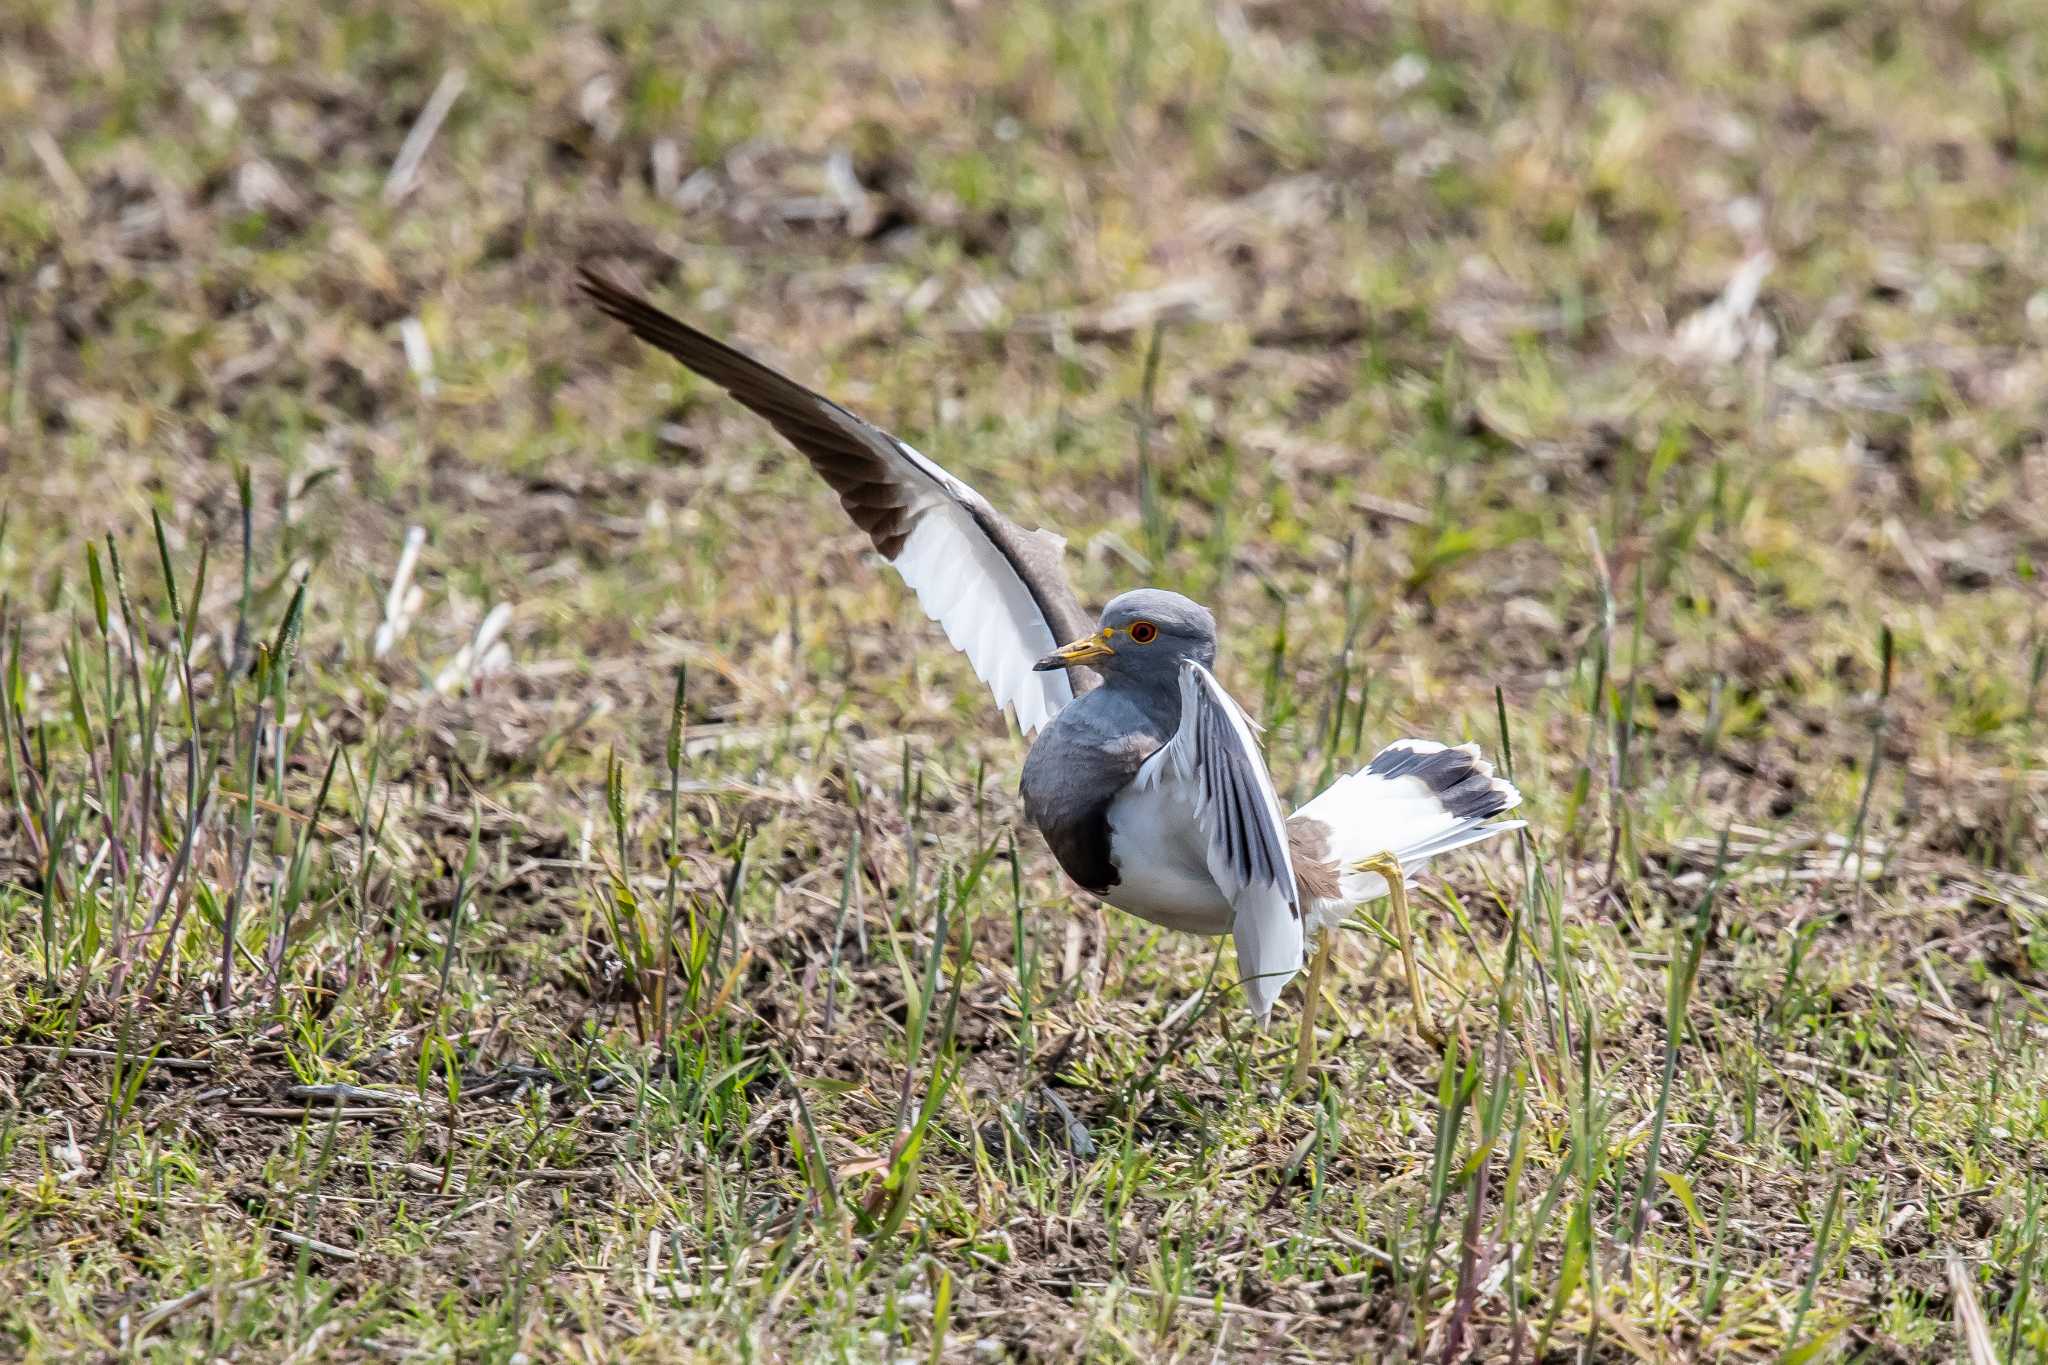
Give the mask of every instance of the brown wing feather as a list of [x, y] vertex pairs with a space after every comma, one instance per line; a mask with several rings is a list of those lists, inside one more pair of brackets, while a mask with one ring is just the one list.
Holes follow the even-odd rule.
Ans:
[[1338, 899], [1341, 893], [1338, 867], [1331, 855], [1331, 831], [1328, 825], [1317, 819], [1297, 815], [1289, 820], [1286, 827], [1299, 895], [1304, 904]]
[[[601, 311], [630, 328], [640, 339], [664, 351], [767, 420], [800, 451], [837, 494], [848, 515], [887, 560], [896, 560], [914, 528], [926, 484], [960, 504], [1011, 565], [1058, 641], [1072, 640], [1093, 629], [1065, 576], [1059, 554], [1045, 541], [1023, 531], [975, 492], [932, 465], [943, 481], [917, 467], [926, 461], [884, 430], [744, 353], [684, 323], [586, 266], [581, 272], [581, 287]], [[1076, 672], [1070, 680], [1077, 693], [1094, 684], [1093, 674]]]

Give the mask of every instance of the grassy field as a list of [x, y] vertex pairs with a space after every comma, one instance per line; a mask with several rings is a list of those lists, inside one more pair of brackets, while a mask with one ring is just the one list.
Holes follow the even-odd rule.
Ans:
[[[920, 3], [187, 0], [14, 0], [0, 25], [0, 1357], [246, 1360], [2025, 1360], [2047, 1353], [2048, 757], [2039, 713], [2048, 618], [2048, 24], [2034, 0], [1212, 0]], [[1061, 529], [1085, 601], [1154, 582], [1218, 608], [1225, 682], [1263, 722], [1281, 795], [1298, 800], [1400, 734], [1479, 739], [1527, 793], [1528, 834], [1449, 859], [1418, 893], [1445, 1049], [1419, 1044], [1379, 922], [1343, 934], [1315, 1084], [1289, 1093], [1296, 987], [1263, 1035], [1246, 1025], [1228, 948], [1170, 935], [1072, 894], [1017, 807], [1022, 744], [814, 477], [764, 426], [579, 304], [571, 277], [591, 260], [892, 427], [1025, 522]]]

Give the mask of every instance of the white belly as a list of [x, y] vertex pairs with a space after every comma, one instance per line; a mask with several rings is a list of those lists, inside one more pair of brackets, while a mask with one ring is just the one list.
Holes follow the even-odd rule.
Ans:
[[1168, 928], [1194, 933], [1218, 935], [1231, 932], [1234, 911], [1207, 870], [1203, 838], [1191, 807], [1178, 793], [1177, 784], [1138, 782], [1124, 789], [1107, 811], [1111, 837], [1111, 857], [1120, 878], [1104, 897], [1111, 905]]

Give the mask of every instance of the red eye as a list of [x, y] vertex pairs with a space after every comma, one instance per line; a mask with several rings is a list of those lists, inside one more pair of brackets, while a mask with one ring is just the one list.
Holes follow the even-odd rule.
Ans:
[[1146, 621], [1137, 621], [1129, 629], [1130, 638], [1135, 642], [1142, 645], [1151, 643], [1157, 638], [1158, 632], [1157, 628], [1153, 623]]

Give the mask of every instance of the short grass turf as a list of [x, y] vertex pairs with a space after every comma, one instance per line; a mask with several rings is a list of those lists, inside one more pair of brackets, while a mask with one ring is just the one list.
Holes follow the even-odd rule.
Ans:
[[[922, 4], [20, 0], [0, 13], [0, 591], [0, 1355], [38, 1360], [2025, 1359], [2043, 1352], [2044, 868], [2043, 564], [2048, 558], [2048, 38], [2033, 0]], [[1025, 522], [1063, 530], [1084, 599], [1149, 581], [1211, 601], [1227, 632], [1222, 677], [1263, 722], [1282, 794], [1299, 799], [1398, 735], [1480, 740], [1527, 793], [1528, 830], [1434, 868], [1416, 896], [1445, 1048], [1417, 1043], [1383, 926], [1371, 914], [1342, 936], [1312, 1084], [1289, 1093], [1297, 987], [1263, 1035], [1244, 1022], [1229, 954], [1101, 909], [1065, 886], [1014, 797], [1022, 745], [809, 472], [762, 425], [577, 303], [583, 260], [789, 367], [930, 452]]]

